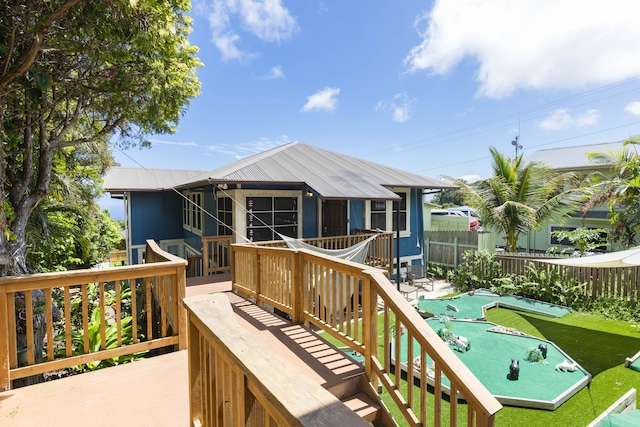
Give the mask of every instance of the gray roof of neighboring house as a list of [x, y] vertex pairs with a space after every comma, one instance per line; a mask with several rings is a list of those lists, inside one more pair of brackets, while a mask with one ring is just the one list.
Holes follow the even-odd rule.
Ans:
[[450, 184], [409, 172], [316, 147], [299, 142], [292, 142], [208, 172], [193, 180], [189, 180], [180, 186], [185, 186], [206, 182], [215, 184], [224, 183], [278, 183], [305, 184], [312, 188], [320, 197], [327, 199], [398, 199], [397, 195], [384, 187], [437, 188], [458, 188]]
[[534, 161], [539, 162], [543, 162], [550, 167], [554, 169], [564, 169], [568, 170], [601, 168], [605, 165], [600, 165], [590, 162], [587, 156], [588, 153], [595, 152], [617, 151], [623, 148], [623, 141], [614, 142], [566, 147], [538, 150], [531, 155], [523, 159], [523, 163], [527, 164]]
[[[297, 142], [293, 142], [238, 161], [226, 166], [207, 172], [200, 171], [193, 175], [187, 176], [181, 181], [168, 179], [161, 181], [167, 183], [164, 188], [185, 188], [209, 183], [214, 184], [254, 184], [259, 183], [307, 185], [321, 197], [327, 199], [398, 199], [397, 195], [384, 187], [434, 188], [458, 188], [453, 185], [434, 179], [409, 172]], [[109, 178], [106, 185], [107, 191], [111, 191], [113, 180]], [[129, 191], [144, 190], [141, 186], [135, 187], [130, 183]], [[158, 189], [158, 181], [152, 181], [151, 189]], [[124, 178], [118, 177], [117, 182], [124, 183]]]
[[108, 170], [104, 178], [106, 191], [116, 194], [128, 191], [162, 191], [175, 186], [179, 183], [194, 177], [201, 175], [204, 171], [163, 169], [130, 168], [128, 167], [113, 167]]

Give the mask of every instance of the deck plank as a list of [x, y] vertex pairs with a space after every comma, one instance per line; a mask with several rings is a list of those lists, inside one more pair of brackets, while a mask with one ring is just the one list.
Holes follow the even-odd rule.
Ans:
[[[189, 418], [187, 351], [179, 351], [173, 353], [88, 373], [8, 391], [0, 393], [0, 426], [7, 427], [51, 426], [56, 427], [87, 425], [98, 427], [126, 425], [162, 427], [187, 426]], [[304, 374], [336, 395], [348, 394], [345, 384], [363, 372], [363, 368], [313, 333], [261, 309], [255, 305], [232, 293], [229, 275], [213, 275], [207, 279], [187, 280], [186, 296], [219, 292], [225, 292], [233, 307], [237, 321], [259, 341], [273, 348], [287, 363], [287, 369]]]

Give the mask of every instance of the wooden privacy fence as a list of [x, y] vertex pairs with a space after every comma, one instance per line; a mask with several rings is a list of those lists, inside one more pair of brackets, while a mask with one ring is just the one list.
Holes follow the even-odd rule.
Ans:
[[438, 265], [446, 267], [457, 268], [462, 261], [464, 252], [471, 250], [477, 250], [480, 232], [475, 231], [424, 231], [424, 246], [426, 265]]
[[626, 300], [640, 300], [640, 266], [635, 266], [612, 268], [601, 268], [558, 265], [542, 262], [540, 258], [506, 255], [495, 256], [495, 260], [501, 264], [503, 273], [521, 275], [525, 274], [528, 264], [533, 263], [539, 268], [557, 268], [561, 276], [569, 275], [585, 285], [584, 291], [586, 296], [593, 298], [604, 297], [614, 297]]
[[[409, 426], [443, 425], [493, 426], [496, 412], [502, 407], [496, 400], [425, 321], [399, 293], [383, 271], [344, 261], [305, 250], [294, 250], [243, 245], [233, 245], [234, 265], [243, 267], [232, 270], [233, 290], [253, 299], [259, 304], [268, 304], [290, 315], [294, 323], [312, 324], [363, 356], [366, 376], [372, 389], [376, 390], [379, 384], [386, 390]], [[407, 338], [409, 359], [407, 363], [401, 362], [400, 342], [403, 337]], [[419, 389], [403, 386], [403, 374], [408, 384], [419, 383]], [[460, 398], [467, 402], [466, 411], [460, 411]], [[382, 325], [379, 324], [378, 306], [382, 307]], [[448, 378], [450, 388], [444, 386], [442, 378]], [[442, 391], [448, 391], [449, 398], [442, 395]], [[392, 341], [396, 350], [391, 354]]]
[[[366, 265], [373, 267], [386, 269], [391, 276], [393, 269], [393, 258], [394, 232], [377, 232], [372, 230], [356, 229], [356, 234], [352, 235], [326, 237], [305, 239], [300, 239], [302, 242], [325, 249], [345, 249], [369, 238], [375, 236], [377, 237], [370, 243], [365, 261]], [[273, 247], [286, 248], [287, 246], [283, 240], [276, 240], [265, 242], [258, 242], [257, 245], [265, 247]]]
[[[186, 312], [181, 302], [185, 294], [185, 260], [164, 252], [152, 241], [147, 241], [146, 264], [100, 269], [81, 270], [0, 278], [0, 391], [11, 389], [11, 381], [47, 372], [166, 347], [186, 348]], [[89, 313], [90, 304], [96, 307]], [[74, 311], [79, 312], [77, 316], [72, 315]]]
[[189, 329], [189, 364], [190, 418], [193, 426], [313, 426], [322, 427], [345, 426], [371, 426], [367, 422], [320, 385], [295, 372], [290, 372], [281, 364], [273, 363], [280, 358], [273, 350], [258, 343], [236, 320], [228, 299], [223, 293], [186, 298], [185, 303], [188, 311]]

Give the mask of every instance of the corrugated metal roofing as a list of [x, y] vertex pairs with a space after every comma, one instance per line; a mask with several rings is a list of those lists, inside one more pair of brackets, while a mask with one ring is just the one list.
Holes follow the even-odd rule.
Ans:
[[554, 169], [563, 169], [572, 170], [588, 168], [594, 168], [600, 166], [588, 161], [587, 154], [593, 152], [599, 152], [616, 151], [623, 148], [623, 141], [614, 142], [595, 144], [539, 150], [522, 160], [526, 164], [534, 161], [539, 162], [543, 162]]
[[147, 169], [113, 168], [105, 178], [105, 188], [110, 192], [159, 190], [173, 188], [187, 188], [208, 183], [237, 183], [306, 184], [320, 196], [326, 199], [398, 199], [397, 195], [385, 187], [404, 187], [429, 189], [458, 188], [450, 184], [409, 172], [297, 142], [293, 142], [238, 161], [231, 164], [208, 172], [160, 169]]
[[104, 178], [106, 191], [115, 194], [127, 191], [161, 191], [175, 186], [179, 183], [201, 175], [204, 171], [165, 169], [151, 169], [139, 168], [113, 167], [108, 170]]
[[198, 177], [183, 182], [179, 187], [186, 187], [204, 182], [221, 183], [305, 183], [320, 196], [327, 199], [397, 199], [397, 195], [384, 187], [438, 188], [457, 188], [450, 184], [409, 172], [297, 142], [293, 142], [242, 160], [206, 173]]

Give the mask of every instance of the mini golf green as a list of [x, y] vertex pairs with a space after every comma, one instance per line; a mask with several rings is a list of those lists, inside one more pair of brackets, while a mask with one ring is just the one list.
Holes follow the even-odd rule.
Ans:
[[417, 311], [424, 317], [438, 316], [445, 315], [452, 318], [461, 319], [485, 319], [485, 311], [491, 308], [498, 307], [505, 308], [552, 317], [561, 317], [571, 312], [570, 309], [566, 307], [551, 304], [527, 298], [508, 295], [501, 295], [489, 292], [488, 290], [479, 289], [472, 293], [467, 293], [453, 298], [439, 299], [424, 299], [418, 300], [416, 307]]
[[[451, 324], [454, 335], [466, 337], [470, 343], [470, 351], [463, 352], [453, 351], [491, 393], [502, 403], [506, 405], [552, 410], [558, 407], [590, 382], [591, 375], [578, 365], [574, 372], [563, 372], [556, 369], [556, 365], [561, 363], [566, 359], [570, 364], [574, 361], [553, 343], [527, 335], [488, 331], [492, 328], [505, 330], [492, 323], [482, 321], [454, 320]], [[544, 364], [532, 364], [525, 360], [527, 351], [532, 348], [537, 348], [541, 343], [547, 346], [547, 357]], [[508, 379], [509, 369], [512, 359], [519, 360], [520, 371], [518, 380]], [[401, 355], [400, 365], [407, 369], [407, 344], [405, 339], [401, 344]], [[425, 320], [435, 332], [445, 327], [438, 318]], [[416, 341], [414, 345], [415, 351], [412, 360], [419, 355], [419, 347]], [[449, 382], [445, 377], [442, 384], [448, 388]], [[432, 360], [427, 360], [427, 367], [431, 366]], [[391, 355], [395, 354], [392, 348]]]

